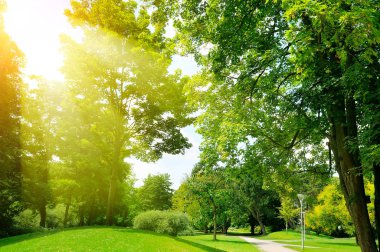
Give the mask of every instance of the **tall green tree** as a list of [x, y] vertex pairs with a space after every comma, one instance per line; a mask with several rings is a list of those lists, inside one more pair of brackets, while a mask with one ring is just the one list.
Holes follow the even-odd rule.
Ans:
[[202, 208], [206, 210], [211, 210], [212, 216], [213, 236], [213, 240], [217, 240], [216, 233], [217, 232], [218, 216], [222, 216], [226, 205], [226, 201], [228, 201], [230, 192], [227, 187], [226, 184], [227, 181], [225, 175], [225, 171], [215, 166], [209, 166], [213, 164], [207, 160], [202, 160], [194, 166], [192, 173], [192, 177], [190, 181], [190, 186], [192, 194], [196, 196]]
[[295, 208], [294, 205], [295, 205], [293, 200], [291, 198], [287, 197], [283, 197], [282, 199], [281, 197], [281, 207], [279, 207], [279, 215], [278, 217], [284, 220], [286, 228], [286, 232], [288, 231], [288, 227], [293, 223], [295, 219], [299, 214], [299, 209]]
[[144, 183], [142, 187], [138, 189], [138, 196], [141, 210], [145, 211], [150, 210], [167, 210], [171, 208], [172, 204], [171, 200], [173, 195], [173, 189], [171, 189], [171, 185], [170, 178], [169, 174], [165, 174], [151, 175], [149, 173], [148, 178], [144, 179]]
[[0, 1], [0, 225], [3, 229], [12, 226], [12, 218], [21, 208], [20, 200], [21, 192], [21, 154], [20, 125], [22, 89], [21, 69], [24, 61], [23, 54], [4, 30], [4, 24], [3, 13], [6, 8], [4, 1]]
[[[164, 39], [164, 25], [167, 21], [166, 17], [159, 14], [153, 6], [139, 5], [133, 1], [111, 0], [95, 0], [91, 1], [72, 1], [72, 11], [67, 10], [66, 14], [73, 25], [80, 25], [84, 31], [84, 37], [81, 44], [69, 39], [64, 39], [64, 48], [66, 57], [63, 71], [67, 80], [76, 92], [76, 97], [81, 97], [84, 103], [94, 103], [98, 107], [92, 112], [99, 117], [92, 124], [103, 124], [103, 131], [98, 140], [110, 147], [104, 159], [105, 164], [109, 169], [109, 180], [107, 210], [107, 223], [112, 225], [113, 221], [116, 189], [122, 181], [125, 167], [124, 160], [128, 157], [134, 156], [143, 160], [153, 161], [161, 157], [163, 153], [181, 153], [190, 146], [186, 138], [182, 136], [180, 129], [192, 122], [187, 117], [187, 110], [185, 100], [182, 94], [183, 81], [178, 74], [169, 75], [167, 69], [171, 62], [172, 46]], [[148, 8], [154, 9], [149, 15]], [[89, 101], [89, 94], [93, 95]]]
[[38, 86], [33, 89], [29, 89], [23, 100], [22, 119], [22, 144], [23, 184], [22, 188], [24, 200], [28, 207], [37, 210], [40, 216], [40, 226], [45, 228], [46, 224], [47, 214], [46, 208], [48, 203], [52, 202], [50, 183], [50, 167], [52, 163], [52, 158], [55, 152], [54, 134], [56, 134], [55, 129], [57, 106], [57, 102], [54, 98], [59, 97], [52, 86], [47, 85], [45, 81], [41, 79], [36, 79]]

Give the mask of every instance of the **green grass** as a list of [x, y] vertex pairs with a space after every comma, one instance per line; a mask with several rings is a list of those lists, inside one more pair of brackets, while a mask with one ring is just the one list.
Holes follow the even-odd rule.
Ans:
[[217, 241], [213, 241], [212, 239], [212, 235], [205, 235], [187, 236], [178, 238], [181, 240], [185, 240], [194, 243], [199, 244], [216, 249], [217, 251], [240, 252], [259, 252], [259, 250], [251, 244], [248, 243], [241, 239], [241, 238], [233, 236], [229, 236], [218, 234], [217, 237]]
[[[289, 246], [287, 247], [297, 251], [314, 252], [320, 251], [327, 252], [360, 252], [360, 247], [356, 245], [354, 238], [334, 238], [327, 236], [306, 234], [305, 244], [305, 248], [303, 251], [300, 246], [301, 244], [301, 236], [299, 232], [290, 231], [286, 232], [282, 231], [278, 232], [271, 233], [265, 236], [259, 237], [259, 239], [270, 240], [276, 241], [280, 243], [287, 244], [298, 245], [297, 247], [293, 246]], [[308, 248], [313, 247], [315, 248]]]
[[205, 235], [175, 238], [150, 232], [135, 230], [126, 228], [106, 227], [89, 227], [87, 228], [80, 228], [68, 229], [60, 231], [50, 231], [39, 233], [34, 233], [7, 238], [0, 240], [0, 251], [55, 251], [59, 252], [68, 251], [137, 251], [141, 252], [162, 251], [174, 252], [179, 251], [208, 251], [212, 252], [233, 251], [257, 251], [253, 245], [249, 244], [237, 237], [218, 236], [218, 241], [212, 242], [212, 235]]

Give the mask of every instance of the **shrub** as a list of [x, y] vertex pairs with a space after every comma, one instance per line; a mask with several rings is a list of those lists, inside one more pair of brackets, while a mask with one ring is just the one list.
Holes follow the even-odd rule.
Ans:
[[35, 228], [39, 227], [39, 216], [36, 212], [29, 209], [26, 209], [13, 218], [14, 224], [17, 228]]
[[156, 210], [144, 212], [136, 216], [134, 220], [134, 228], [138, 229], [154, 231], [155, 232], [168, 234], [173, 236], [177, 236], [181, 232], [189, 229], [189, 219], [185, 214], [177, 212], [167, 211], [159, 211]]

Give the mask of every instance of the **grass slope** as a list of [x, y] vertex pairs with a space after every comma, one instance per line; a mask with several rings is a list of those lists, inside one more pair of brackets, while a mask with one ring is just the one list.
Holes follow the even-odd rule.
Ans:
[[334, 238], [326, 236], [320, 236], [307, 234], [305, 241], [305, 248], [303, 251], [301, 248], [301, 236], [299, 232], [290, 231], [286, 232], [282, 231], [278, 232], [271, 233], [265, 236], [259, 237], [259, 239], [270, 240], [276, 241], [283, 244], [287, 244], [298, 245], [296, 246], [289, 246], [287, 247], [297, 251], [314, 252], [320, 251], [323, 252], [360, 252], [360, 247], [356, 245], [355, 238]]
[[35, 233], [0, 239], [0, 251], [62, 251], [137, 251], [141, 252], [162, 251], [174, 252], [179, 251], [209, 251], [213, 252], [232, 251], [239, 251], [256, 252], [257, 250], [251, 245], [236, 237], [231, 237], [219, 236], [219, 241], [213, 243], [211, 235], [207, 235], [175, 238], [150, 232], [136, 230], [124, 228], [108, 227], [90, 227], [86, 228], [81, 228], [67, 229], [62, 231]]

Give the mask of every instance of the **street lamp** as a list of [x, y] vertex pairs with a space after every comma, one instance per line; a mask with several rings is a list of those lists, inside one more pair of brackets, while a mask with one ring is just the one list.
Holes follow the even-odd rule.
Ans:
[[297, 194], [298, 197], [300, 202], [301, 208], [300, 216], [301, 218], [301, 238], [302, 250], [304, 249], [305, 233], [305, 222], [303, 208], [303, 202], [305, 198], [305, 195], [303, 194]]

